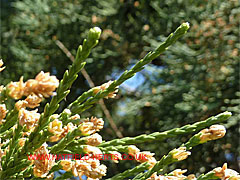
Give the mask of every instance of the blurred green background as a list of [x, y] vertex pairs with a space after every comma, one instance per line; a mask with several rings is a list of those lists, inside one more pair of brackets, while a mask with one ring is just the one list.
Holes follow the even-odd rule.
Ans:
[[[117, 99], [105, 100], [106, 106], [110, 111], [115, 123], [124, 136], [135, 136], [140, 134], [166, 130], [202, 120], [226, 110], [231, 111], [233, 116], [226, 125], [228, 129], [225, 138], [196, 147], [192, 151], [192, 156], [183, 162], [169, 166], [168, 171], [177, 168], [187, 168], [189, 173], [204, 173], [217, 166], [222, 166], [224, 162], [228, 163], [229, 167], [239, 171], [240, 158], [239, 133], [240, 106], [239, 73], [239, 32], [240, 6], [238, 0], [202, 0], [198, 1], [188, 0], [137, 0], [37, 0], [23, 0], [19, 1], [1, 0], [1, 43], [0, 47], [1, 57], [4, 61], [7, 68], [0, 75], [0, 84], [6, 84], [11, 81], [18, 81], [23, 74], [25, 82], [28, 78], [34, 78], [36, 74], [42, 70], [51, 72], [60, 79], [71, 62], [56, 44], [56, 40], [60, 41], [75, 55], [78, 46], [86, 36], [88, 29], [95, 26], [99, 26], [103, 30], [99, 45], [93, 51], [85, 67], [96, 86], [116, 78], [126, 69], [132, 66], [136, 61], [144, 56], [148, 51], [152, 50], [183, 22], [189, 21], [191, 27], [188, 33], [166, 52], [131, 79], [124, 83], [120, 88]], [[167, 140], [163, 142], [142, 144], [138, 146], [143, 150], [150, 150], [155, 153], [157, 159], [175, 147], [186, 141], [191, 135]], [[74, 84], [71, 92], [66, 101], [61, 103], [59, 112], [77, 97], [89, 88], [89, 83], [80, 75], [78, 79]], [[96, 105], [95, 107], [83, 113], [81, 117], [95, 116], [105, 118], [106, 128], [99, 133], [106, 139], [112, 139], [116, 137], [108, 123], [100, 106]], [[135, 166], [136, 162], [124, 161], [116, 165], [108, 161], [108, 176], [121, 172], [128, 168]]]

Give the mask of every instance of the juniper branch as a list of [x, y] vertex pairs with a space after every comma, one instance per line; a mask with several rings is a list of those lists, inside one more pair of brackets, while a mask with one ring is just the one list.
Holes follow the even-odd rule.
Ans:
[[129, 70], [127, 70], [116, 80], [107, 88], [103, 91], [101, 91], [92, 97], [91, 97], [84, 102], [85, 103], [80, 104], [80, 101], [76, 101], [72, 104], [71, 109], [72, 113], [80, 113], [93, 106], [91, 105], [97, 102], [97, 101], [106, 96], [111, 92], [112, 92], [120, 85], [125, 81], [130, 78], [134, 76], [135, 74], [143, 69], [145, 65], [149, 63], [156, 58], [163, 52], [171, 45], [175, 43], [177, 39], [178, 39], [186, 33], [189, 28], [189, 24], [187, 23], [183, 23], [177, 28], [175, 32], [170, 34], [166, 40], [166, 41], [161, 44], [155, 51], [151, 52], [150, 52], [142, 59], [136, 63], [134, 67]]
[[5, 142], [4, 141], [11, 138], [13, 134], [13, 128], [9, 128], [11, 129], [7, 130], [0, 134], [1, 141]]
[[[84, 66], [85, 64], [84, 60], [88, 57], [91, 51], [91, 49], [97, 45], [99, 37], [100, 37], [101, 31], [99, 28], [91, 28], [88, 34], [88, 38], [84, 40], [83, 45], [83, 46], [80, 45], [77, 52], [76, 59], [70, 67], [69, 69], [70, 70], [65, 72], [63, 78], [60, 82], [59, 86], [56, 92], [56, 96], [53, 96], [52, 100], [51, 100], [50, 104], [46, 104], [44, 111], [41, 115], [38, 126], [33, 133], [32, 132], [30, 136], [29, 139], [30, 142], [37, 136], [40, 131], [50, 123], [50, 121], [49, 117], [58, 109], [59, 103], [61, 101], [65, 98], [70, 91], [68, 90], [71, 86], [78, 76], [78, 74]], [[42, 142], [32, 146], [37, 148], [42, 145], [41, 144]], [[30, 148], [27, 142], [25, 148]]]
[[211, 117], [206, 120], [195, 123], [191, 125], [186, 125], [180, 128], [175, 128], [167, 131], [161, 132], [155, 132], [151, 134], [148, 135], [144, 134], [134, 137], [127, 137], [120, 139], [115, 139], [110, 141], [104, 142], [103, 143], [98, 146], [100, 147], [112, 146], [123, 145], [127, 145], [141, 143], [157, 140], [162, 140], [170, 137], [174, 137], [178, 135], [182, 135], [188, 133], [192, 133], [200, 130], [214, 124], [223, 122], [227, 120], [227, 119], [231, 117], [231, 113], [229, 112], [225, 112], [218, 115]]
[[[159, 161], [148, 171], [144, 173], [142, 173], [135, 177], [134, 179], [138, 179], [144, 180], [150, 177], [154, 172], [158, 172], [162, 170], [164, 167], [177, 161], [179, 160], [173, 158], [174, 150], [173, 150], [168, 153], [168, 154], [163, 156], [160, 161]], [[217, 123], [221, 122], [227, 119], [231, 116], [231, 113], [227, 112], [226, 112], [213, 117], [207, 119], [207, 120], [193, 124], [194, 125], [187, 125], [187, 129], [188, 128], [191, 130], [197, 131], [201, 129], [211, 125]], [[196, 134], [191, 138], [190, 137], [189, 141], [183, 144], [181, 145], [187, 148], [186, 149], [186, 150], [190, 150], [191, 148], [200, 144], [201, 144], [200, 139], [201, 132], [200, 132]], [[113, 145], [105, 147], [105, 146], [99, 148], [104, 151], [115, 150], [122, 152], [121, 151], [121, 150], [126, 151], [125, 147], [128, 147], [119, 145], [117, 146]], [[181, 127], [183, 128], [178, 128], [176, 129], [180, 129], [180, 133], [184, 128], [186, 131], [186, 126]], [[123, 179], [128, 177], [131, 176], [126, 173]], [[137, 166], [134, 168], [138, 169], [141, 165]], [[192, 128], [190, 127], [195, 127], [193, 126], [198, 127], [200, 128]], [[157, 140], [155, 139], [150, 139], [153, 140]], [[115, 176], [118, 177], [118, 175]]]
[[113, 151], [122, 152], [122, 153], [126, 152], [127, 154], [128, 150], [128, 146], [124, 146], [120, 145], [118, 146], [114, 146], [102, 147], [98, 147], [99, 149], [105, 153], [109, 153]]
[[[48, 134], [47, 130], [45, 129], [50, 122], [50, 116], [57, 110], [59, 106], [59, 102], [63, 100], [67, 95], [70, 91], [68, 90], [76, 79], [78, 75], [77, 75], [84, 66], [85, 64], [84, 60], [88, 57], [91, 51], [91, 49], [97, 45], [99, 37], [100, 37], [101, 31], [99, 28], [91, 28], [88, 34], [88, 38], [83, 41], [83, 45], [82, 46], [80, 45], [77, 52], [76, 59], [70, 67], [69, 69], [70, 70], [65, 72], [63, 78], [60, 82], [59, 86], [56, 92], [56, 96], [53, 96], [50, 103], [45, 105], [44, 111], [41, 115], [40, 117], [38, 126], [35, 129], [30, 135], [28, 140], [26, 140], [25, 144], [21, 150], [22, 151], [17, 151], [17, 160], [21, 161], [21, 160], [25, 158], [24, 155], [27, 152], [31, 153], [32, 152], [36, 149], [40, 147], [45, 141], [45, 139]], [[17, 169], [18, 171], [21, 169]], [[3, 177], [6, 178], [8, 177]]]
[[[159, 161], [148, 171], [142, 174], [144, 175], [138, 180], [144, 180], [150, 177], [154, 172], [158, 172], [162, 170], [165, 167], [175, 162], [179, 161], [179, 160], [174, 158], [174, 155], [177, 151], [177, 149], [171, 150], [168, 154], [163, 156], [160, 161]], [[201, 137], [201, 132], [200, 132], [196, 134], [185, 143], [180, 146], [182, 147], [186, 147], [186, 150], [189, 150], [198, 145], [204, 143], [208, 142], [207, 141], [201, 142], [200, 135]]]

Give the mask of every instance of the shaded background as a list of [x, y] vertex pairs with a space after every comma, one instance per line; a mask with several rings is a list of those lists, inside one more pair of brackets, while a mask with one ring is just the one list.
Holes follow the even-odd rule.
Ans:
[[[7, 68], [1, 73], [0, 80], [1, 84], [6, 84], [12, 80], [17, 82], [23, 74], [25, 82], [28, 78], [34, 78], [36, 74], [42, 70], [50, 72], [61, 79], [64, 72], [71, 62], [56, 44], [56, 40], [60, 41], [75, 55], [78, 46], [86, 35], [89, 28], [98, 26], [103, 30], [99, 45], [93, 50], [91, 55], [88, 59], [85, 67], [95, 84], [99, 85], [109, 80], [117, 78], [125, 69], [129, 69], [136, 61], [144, 56], [148, 51], [152, 50], [183, 22], [188, 21], [191, 26], [190, 31], [166, 52], [131, 79], [124, 83], [121, 87], [116, 100], [105, 100], [107, 107], [110, 111], [115, 123], [124, 136], [134, 136], [144, 133], [151, 133], [157, 131], [162, 131], [202, 120], [226, 110], [231, 111], [233, 116], [226, 125], [228, 129], [225, 138], [196, 147], [192, 151], [192, 156], [186, 160], [168, 167], [168, 171], [177, 168], [187, 168], [189, 173], [204, 173], [217, 166], [222, 166], [223, 162], [228, 162], [229, 167], [239, 171], [239, 123], [237, 122], [240, 118], [239, 63], [239, 30], [240, 8], [238, 0], [202, 0], [198, 1], [188, 0], [164, 0], [160, 1], [146, 0], [95, 0], [91, 1], [85, 0], [23, 0], [19, 1], [1, 0], [1, 40], [0, 51]], [[155, 153], [157, 159], [175, 147], [186, 141], [191, 135], [176, 138], [157, 143], [149, 143], [138, 145], [143, 150], [150, 150]], [[78, 79], [74, 84], [71, 92], [66, 101], [61, 103], [59, 112], [85, 91], [89, 89], [89, 83], [80, 75]], [[106, 119], [105, 129], [99, 133], [106, 139], [112, 139], [116, 137], [110, 127], [100, 106], [96, 105], [95, 107], [83, 113], [81, 117], [97, 116]], [[136, 166], [135, 162], [122, 161], [117, 165], [108, 162], [108, 176], [121, 172], [128, 168]]]

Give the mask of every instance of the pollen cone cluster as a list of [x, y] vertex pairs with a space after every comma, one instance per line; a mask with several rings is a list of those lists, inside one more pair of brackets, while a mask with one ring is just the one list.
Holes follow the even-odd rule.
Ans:
[[55, 159], [53, 158], [49, 158], [49, 153], [47, 148], [47, 144], [45, 142], [40, 148], [35, 151], [36, 154], [41, 156], [39, 157], [41, 158], [36, 158], [33, 163], [34, 165], [33, 170], [34, 176], [42, 178], [46, 178], [51, 179], [49, 178], [53, 177], [53, 174], [48, 175], [49, 172], [53, 166], [55, 162]]
[[91, 158], [87, 160], [78, 160], [74, 161], [68, 160], [61, 160], [60, 164], [61, 164], [63, 170], [70, 171], [72, 172], [75, 177], [79, 177], [81, 180], [83, 175], [87, 176], [89, 178], [96, 179], [100, 179], [104, 176], [105, 176], [107, 171], [107, 167], [104, 165], [102, 163], [101, 165], [99, 160], [92, 158]]
[[67, 125], [63, 127], [62, 120], [61, 122], [58, 118], [60, 117], [57, 115], [53, 115], [50, 117], [54, 119], [48, 126], [48, 131], [54, 135], [50, 137], [50, 142], [54, 142], [58, 141], [67, 135], [67, 133], [71, 132], [77, 127], [71, 123], [71, 122], [67, 124]]
[[150, 164], [150, 168], [151, 168], [155, 165], [157, 161], [156, 160], [153, 156], [154, 156], [154, 153], [148, 152], [150, 151], [146, 151], [140, 152], [140, 151], [136, 146], [132, 145], [131, 145], [128, 147], [128, 151], [129, 155], [130, 155], [134, 156], [137, 161], [141, 163], [148, 162]]
[[[100, 86], [95, 87], [93, 92], [95, 93], [93, 94], [97, 94], [99, 91], [103, 91], [109, 87], [113, 82], [114, 81], [110, 81], [106, 83], [105, 83]], [[111, 92], [106, 96], [105, 97], [106, 99], [111, 98], [115, 98], [116, 96], [117, 91], [118, 93], [118, 89], [116, 89], [112, 92]]]
[[240, 178], [240, 174], [234, 170], [230, 169], [227, 168], [227, 163], [226, 163], [222, 166], [224, 167], [220, 167], [213, 169], [213, 171], [215, 176], [220, 178], [222, 180], [239, 180]]
[[92, 134], [99, 131], [103, 128], [104, 122], [102, 118], [91, 117], [90, 119], [88, 118], [82, 122], [81, 123], [79, 127], [79, 129], [81, 132], [83, 136], [91, 135]]
[[23, 97], [21, 96], [27, 96], [35, 94], [35, 95], [40, 97], [41, 98], [42, 96], [47, 98], [47, 97], [51, 96], [58, 86], [59, 84], [59, 80], [54, 76], [50, 76], [50, 73], [45, 73], [42, 71], [34, 78], [36, 79], [30, 79], [24, 83], [23, 81], [23, 77], [20, 78], [19, 82], [11, 82], [7, 87], [9, 97], [10, 96], [15, 99], [19, 99]]
[[6, 117], [7, 112], [8, 112], [5, 104], [0, 104], [0, 125], [5, 122], [4, 118]]
[[200, 138], [200, 142], [202, 143], [212, 140], [214, 140], [224, 137], [225, 133], [226, 135], [226, 130], [224, 126], [222, 125], [213, 125], [208, 129], [202, 129], [204, 130], [200, 131], [201, 135]]

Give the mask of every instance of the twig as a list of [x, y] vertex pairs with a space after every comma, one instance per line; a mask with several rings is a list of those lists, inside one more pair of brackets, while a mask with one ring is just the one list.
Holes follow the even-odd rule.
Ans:
[[[102, 109], [111, 127], [115, 132], [118, 137], [120, 138], [124, 137], [123, 136], [121, 132], [117, 127], [110, 113], [105, 104], [103, 99], [100, 99], [99, 102], [100, 106]], [[74, 57], [71, 53], [64, 45], [61, 41], [57, 40], [55, 42], [56, 44], [65, 54], [73, 63], [75, 59]], [[91, 78], [85, 69], [83, 68], [81, 71], [82, 74], [87, 81], [88, 83], [91, 88], [95, 87], [95, 85]]]

